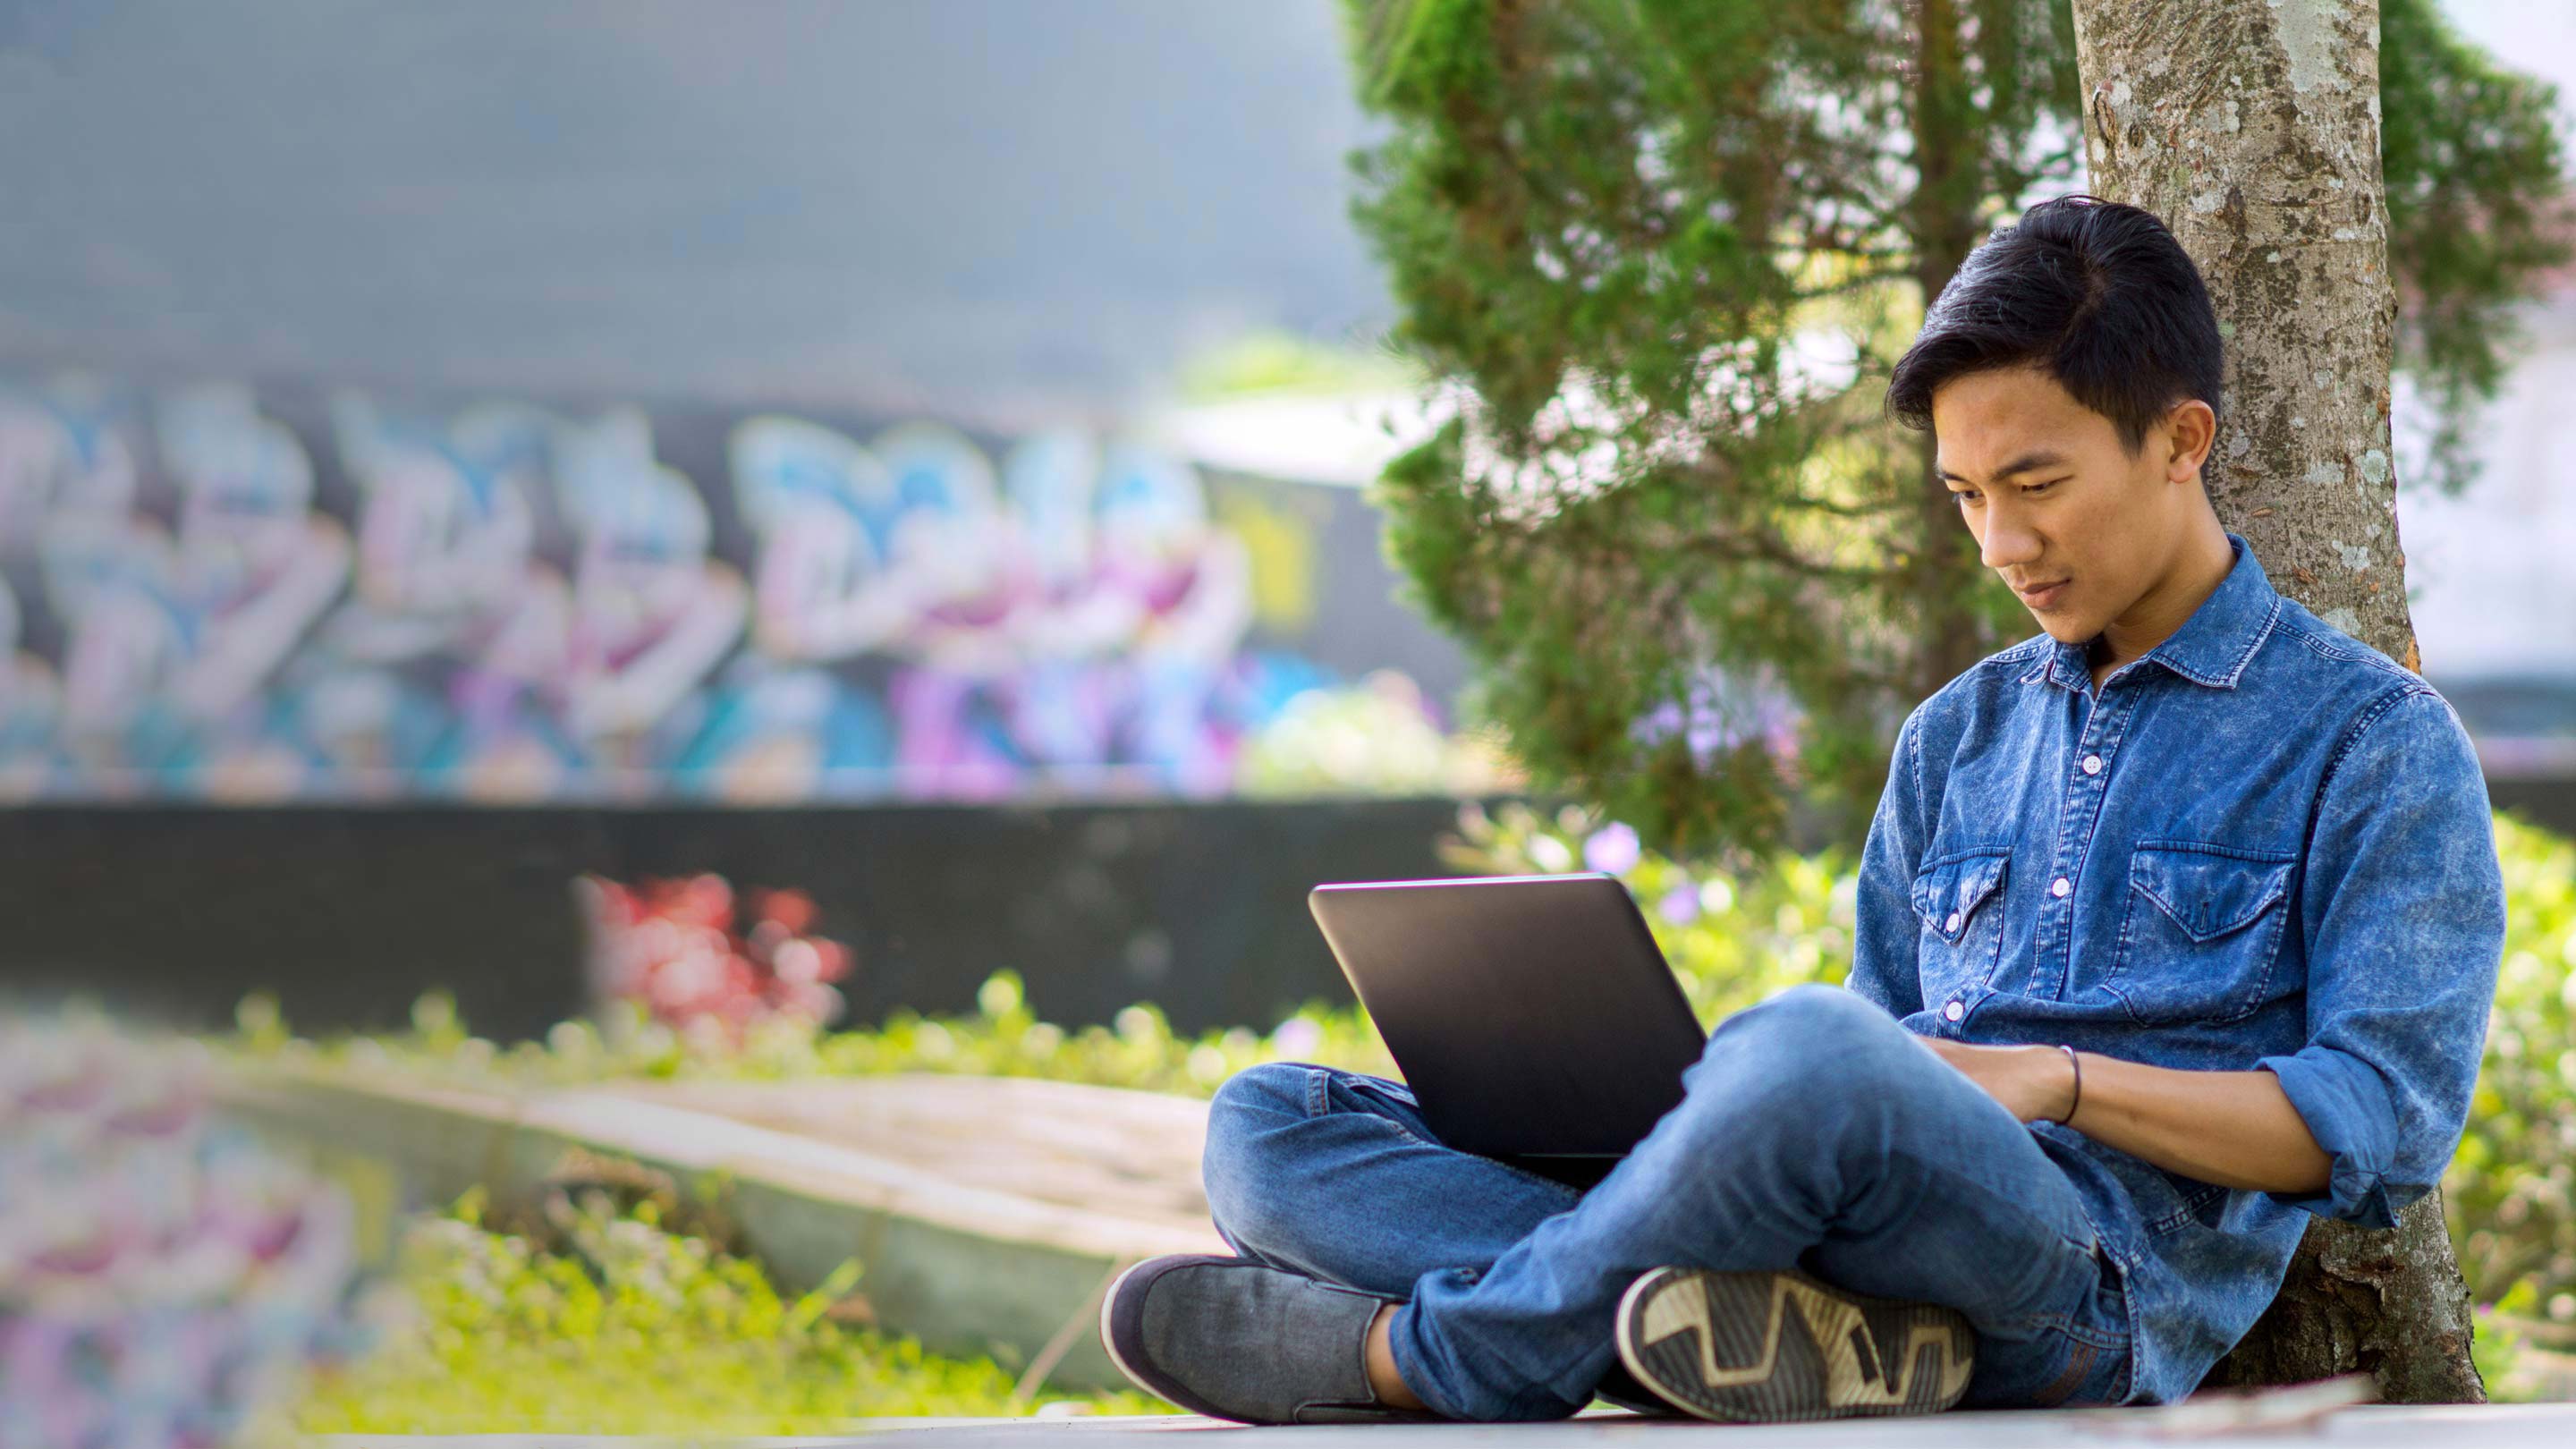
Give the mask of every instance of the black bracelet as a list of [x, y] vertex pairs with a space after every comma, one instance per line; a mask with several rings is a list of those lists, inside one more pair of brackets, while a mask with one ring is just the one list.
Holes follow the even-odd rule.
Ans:
[[2073, 1047], [2061, 1044], [2058, 1049], [2066, 1054], [2073, 1072], [2073, 1089], [2068, 1110], [2064, 1116], [2055, 1120], [2054, 1125], [2067, 1126], [2080, 1106], [2081, 1096], [2081, 1075], [2080, 1058]]

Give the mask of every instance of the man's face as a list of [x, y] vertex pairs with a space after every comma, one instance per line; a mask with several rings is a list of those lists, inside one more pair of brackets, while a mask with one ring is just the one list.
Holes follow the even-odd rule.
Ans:
[[2035, 366], [1972, 373], [1942, 385], [1931, 399], [1939, 471], [1980, 547], [1981, 561], [2010, 586], [2046, 632], [2061, 643], [2086, 643], [2123, 616], [2161, 581], [2179, 555], [2202, 494], [2194, 479], [2207, 446], [2206, 405], [2185, 402], [2149, 431], [2143, 445], [2132, 454], [2109, 419], [2077, 402], [2054, 378]]

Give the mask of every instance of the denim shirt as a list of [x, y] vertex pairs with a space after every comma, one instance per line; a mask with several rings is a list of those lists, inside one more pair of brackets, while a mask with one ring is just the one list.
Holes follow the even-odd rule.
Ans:
[[2042, 636], [1982, 660], [1917, 708], [1905, 722], [1860, 867], [1853, 987], [1920, 1034], [1993, 1044], [2050, 1044], [2173, 1069], [2269, 1069], [2331, 1160], [2330, 1186], [2314, 1197], [2226, 1189], [2162, 1170], [2063, 1127], [2030, 1127], [2082, 1194], [2103, 1252], [2119, 1270], [2131, 1323], [2133, 1400], [2164, 1401], [2187, 1395], [2271, 1302], [2312, 1213], [2382, 1227], [2437, 1182], [2463, 1131], [2502, 950], [2503, 896], [2488, 798], [2472, 747], [2450, 705], [2420, 679], [2277, 593], [2241, 537], [2229, 534], [2236, 560], [2223, 582], [2173, 636], [2093, 687], [2084, 649]]

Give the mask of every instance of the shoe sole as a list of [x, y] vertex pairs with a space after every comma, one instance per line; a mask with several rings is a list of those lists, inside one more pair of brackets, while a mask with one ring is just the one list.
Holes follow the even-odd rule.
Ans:
[[1128, 1381], [1140, 1390], [1195, 1413], [1206, 1413], [1203, 1408], [1194, 1407], [1175, 1395], [1171, 1388], [1139, 1372], [1119, 1351], [1117, 1334], [1112, 1327], [1112, 1316], [1126, 1287], [1139, 1273], [1151, 1269], [1160, 1272], [1166, 1259], [1152, 1258], [1133, 1263], [1112, 1280], [1101, 1301], [1099, 1332], [1101, 1342], [1113, 1364]]
[[1686, 1413], [1719, 1422], [1774, 1423], [1863, 1416], [1933, 1413], [1954, 1406], [1964, 1394], [1973, 1366], [1973, 1333], [1962, 1314], [1937, 1305], [1870, 1298], [1842, 1291], [1796, 1271], [1718, 1272], [1666, 1267], [1641, 1275], [1623, 1295], [1615, 1321], [1619, 1358], [1637, 1379]]
[[1137, 1270], [1145, 1266], [1145, 1260], [1129, 1265], [1112, 1280], [1102, 1297], [1099, 1315], [1099, 1338], [1112, 1363], [1129, 1382], [1140, 1389], [1146, 1389], [1146, 1384], [1118, 1351], [1116, 1337], [1111, 1325], [1111, 1315], [1123, 1289]]

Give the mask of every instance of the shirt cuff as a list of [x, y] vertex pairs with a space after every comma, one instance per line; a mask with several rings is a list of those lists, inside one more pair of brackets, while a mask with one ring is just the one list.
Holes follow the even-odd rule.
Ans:
[[2429, 1185], [2392, 1184], [2386, 1177], [2394, 1163], [2397, 1132], [2395, 1107], [2378, 1073], [2362, 1061], [2330, 1048], [2310, 1046], [2293, 1055], [2262, 1058], [2256, 1065], [2272, 1072], [2330, 1162], [2330, 1180], [2324, 1195], [2270, 1194], [2274, 1199], [2318, 1215], [2385, 1229], [2396, 1225], [2396, 1211], [2423, 1194]]

